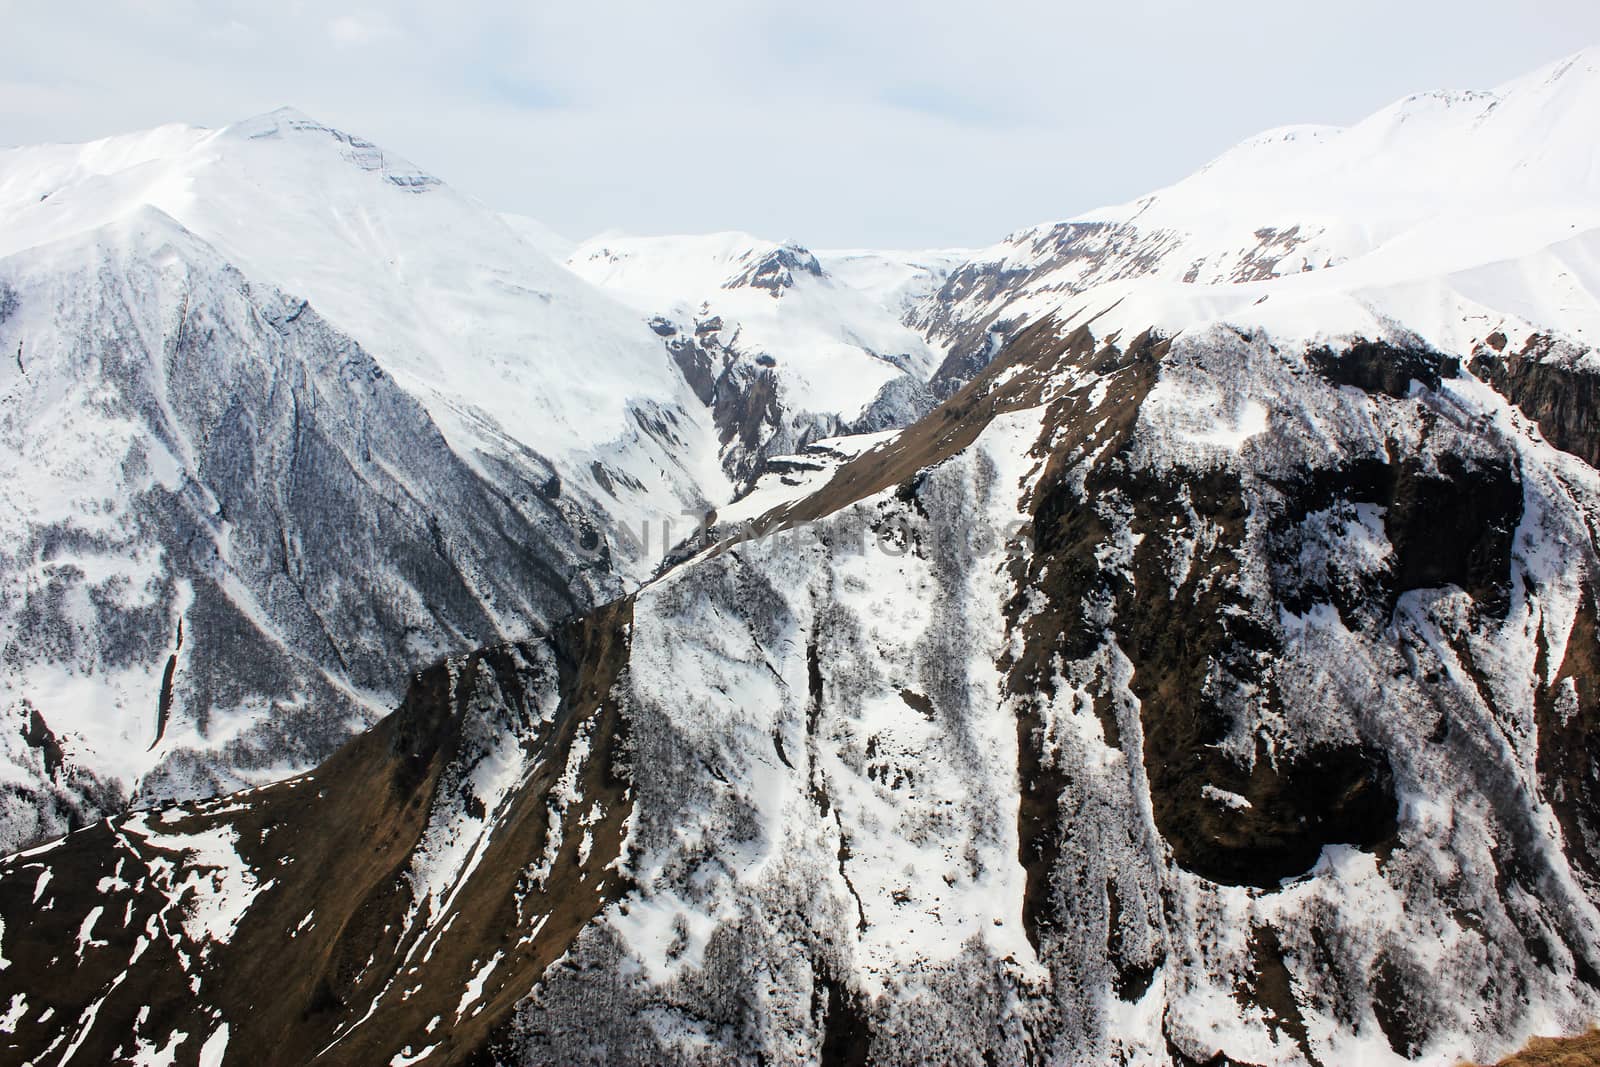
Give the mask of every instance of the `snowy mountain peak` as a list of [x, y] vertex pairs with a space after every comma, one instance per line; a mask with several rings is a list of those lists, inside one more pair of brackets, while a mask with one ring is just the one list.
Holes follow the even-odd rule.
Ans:
[[[794, 452], [809, 441], [875, 425], [886, 404], [899, 418], [925, 410], [923, 382], [938, 360], [923, 338], [900, 321], [901, 309], [830, 275], [816, 255], [795, 241], [775, 242], [736, 231], [704, 235], [649, 237], [606, 235], [581, 244], [567, 261], [573, 271], [635, 307], [643, 318], [657, 318], [684, 337], [695, 336], [694, 353], [683, 347], [674, 352], [706, 403], [726, 402], [731, 390], [762, 408], [772, 399], [790, 417], [784, 426], [773, 426], [773, 418], [738, 406], [724, 409], [725, 443], [740, 434], [746, 453], [771, 446]], [[750, 473], [744, 458], [735, 458], [741, 472]]]
[[1551, 85], [1574, 80], [1585, 80], [1592, 81], [1600, 79], [1600, 44], [1594, 44], [1507, 83], [1511, 86], [1527, 83]]
[[[364, 141], [288, 110], [201, 134], [177, 131], [0, 158], [0, 668], [0, 845], [85, 829], [0, 862], [0, 1044], [13, 1062], [648, 1063], [1453, 1064], [1496, 1060], [1537, 1032], [1581, 1032], [1600, 1018], [1600, 357], [1600, 269], [1592, 55], [1488, 92], [1416, 94], [1348, 128], [1286, 127], [1249, 139], [1182, 182], [1125, 204], [1022, 232], [979, 254], [822, 252], [742, 234], [591, 240], [557, 268], [562, 240], [534, 222], [488, 212]], [[615, 531], [668, 504], [718, 509], [705, 538], [630, 549]], [[937, 407], [926, 374], [943, 344], [961, 359]], [[304, 771], [398, 698], [396, 712]], [[277, 779], [229, 799], [172, 800]]]
[[244, 130], [254, 126], [265, 128], [280, 126], [321, 128], [325, 125], [293, 105], [281, 105], [265, 112], [236, 121], [225, 128], [229, 129]]
[[[1352, 126], [1291, 126], [1265, 131], [1224, 152], [1194, 174], [1148, 198], [1154, 214], [1139, 221], [1191, 232], [1235, 227], [1247, 218], [1254, 226], [1357, 218], [1396, 226], [1469, 208], [1493, 208], [1529, 193], [1593, 202], [1600, 200], [1600, 150], [1591, 133], [1600, 126], [1600, 47], [1578, 53], [1492, 90], [1432, 91], [1408, 95]], [[1146, 199], [1100, 209], [1077, 216], [1073, 221], [1124, 221], [1146, 206]]]
[[784, 291], [794, 286], [796, 273], [807, 274], [820, 278], [824, 276], [824, 272], [815, 255], [805, 248], [793, 242], [786, 242], [773, 249], [764, 252], [755, 247], [739, 257], [739, 261], [748, 265], [722, 284], [725, 289], [751, 287], [766, 290], [775, 299], [781, 297]]
[[1490, 90], [1425, 92], [1408, 96], [1347, 127], [1291, 126], [1265, 131], [1225, 151], [1192, 175], [1143, 197], [1015, 233], [954, 271], [945, 287], [912, 310], [910, 320], [950, 353], [939, 380], [963, 381], [992, 354], [996, 341], [1044, 313], [1091, 316], [1117, 305], [1114, 317], [1132, 327], [1193, 328], [1196, 319], [1271, 327], [1293, 337], [1380, 331], [1385, 317], [1429, 324], [1428, 342], [1449, 348], [1494, 328], [1435, 310], [1419, 317], [1412, 300], [1441, 304], [1431, 287], [1461, 288], [1462, 316], [1480, 316], [1485, 282], [1465, 275], [1495, 276], [1491, 289], [1501, 312], [1523, 322], [1555, 310], [1568, 336], [1588, 344], [1600, 343], [1600, 304], [1582, 279], [1591, 277], [1592, 233], [1600, 223], [1600, 49], [1588, 49]]
[[313, 142], [331, 140], [342, 158], [360, 169], [379, 173], [392, 184], [412, 192], [424, 192], [443, 183], [401, 157], [386, 152], [375, 143], [320, 122], [295, 108], [284, 106], [230, 125], [219, 132], [219, 137], [252, 140], [303, 137]]

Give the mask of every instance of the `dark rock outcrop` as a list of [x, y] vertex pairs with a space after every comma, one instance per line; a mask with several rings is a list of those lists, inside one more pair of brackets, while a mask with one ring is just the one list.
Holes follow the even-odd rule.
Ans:
[[780, 298], [785, 290], [794, 286], [796, 273], [822, 277], [823, 271], [815, 256], [804, 248], [792, 244], [779, 247], [758, 257], [752, 255], [752, 261], [725, 282], [723, 288], [729, 289], [747, 287], [767, 290], [774, 299]]
[[1336, 385], [1349, 386], [1368, 393], [1379, 393], [1402, 400], [1408, 395], [1413, 381], [1430, 390], [1437, 390], [1442, 379], [1456, 376], [1460, 369], [1459, 361], [1417, 344], [1404, 347], [1380, 341], [1376, 342], [1360, 339], [1338, 351], [1324, 346], [1308, 354], [1308, 361], [1328, 380]]
[[1600, 466], [1600, 373], [1583, 362], [1582, 353], [1547, 336], [1531, 336], [1522, 351], [1506, 354], [1504, 335], [1497, 334], [1475, 351], [1469, 366], [1473, 373], [1482, 378], [1537, 423], [1546, 440], [1557, 448], [1574, 454], [1592, 466]]

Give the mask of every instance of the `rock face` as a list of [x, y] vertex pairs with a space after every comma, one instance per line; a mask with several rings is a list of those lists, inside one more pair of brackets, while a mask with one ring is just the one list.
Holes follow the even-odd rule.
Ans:
[[[724, 539], [643, 589], [541, 643], [451, 660], [419, 676], [404, 707], [312, 775], [230, 800], [114, 819], [0, 867], [0, 999], [21, 1021], [7, 1040], [24, 1060], [75, 1041], [88, 1050], [217, 1046], [287, 1064], [321, 1048], [329, 1062], [680, 1062], [1451, 1063], [1513, 1052], [1533, 1029], [1580, 1028], [1600, 1010], [1600, 920], [1595, 903], [1592, 691], [1597, 691], [1592, 512], [1600, 502], [1600, 474], [1542, 440], [1494, 389], [1401, 336], [1328, 350], [1220, 328], [1171, 340], [1148, 332], [1121, 342], [1044, 320], [929, 417], [837, 467], [824, 487], [763, 517], [764, 537]], [[1347, 372], [1380, 350], [1399, 365], [1440, 368], [1431, 386], [1352, 388]], [[245, 990], [292, 989], [265, 1007]]]
[[835, 413], [790, 409], [783, 380], [770, 357], [752, 357], [740, 348], [736, 333], [725, 337], [726, 326], [720, 316], [697, 321], [692, 332], [658, 319], [671, 331], [664, 336], [671, 356], [701, 401], [708, 406], [718, 432], [722, 467], [735, 484], [746, 489], [779, 458], [797, 454], [814, 442], [843, 435], [874, 433], [906, 426], [931, 410], [937, 403], [930, 388], [915, 376], [903, 373], [886, 381], [868, 404], [849, 419]]
[[698, 320], [691, 332], [673, 327], [666, 343], [675, 363], [712, 415], [718, 434], [722, 467], [734, 483], [742, 485], [754, 479], [771, 457], [796, 453], [811, 441], [839, 434], [844, 428], [838, 416], [785, 409], [779, 375], [771, 357], [751, 356], [739, 350], [735, 339], [724, 340], [724, 322], [719, 316]]
[[1019, 304], [1019, 298], [1040, 290], [1074, 295], [1108, 282], [1140, 277], [1154, 271], [1180, 241], [1178, 234], [1162, 231], [1147, 234], [1130, 225], [1096, 221], [1062, 223], [1009, 237], [1002, 255], [981, 254], [953, 271], [934, 294], [908, 312], [908, 322], [941, 343], [948, 353], [932, 377], [932, 386], [946, 396], [974, 377], [998, 353], [1000, 342], [1032, 318]]
[[723, 283], [723, 288], [732, 289], [747, 287], [765, 290], [775, 299], [780, 298], [786, 290], [795, 286], [795, 273], [806, 274], [819, 278], [823, 276], [823, 271], [815, 255], [805, 248], [791, 244], [786, 244], [756, 257], [742, 270]]
[[1472, 369], [1536, 423], [1547, 440], [1556, 447], [1580, 457], [1592, 466], [1600, 466], [1600, 367], [1592, 352], [1548, 336], [1531, 335], [1518, 353], [1506, 352], [1508, 341], [1503, 333], [1494, 333], [1473, 354]]

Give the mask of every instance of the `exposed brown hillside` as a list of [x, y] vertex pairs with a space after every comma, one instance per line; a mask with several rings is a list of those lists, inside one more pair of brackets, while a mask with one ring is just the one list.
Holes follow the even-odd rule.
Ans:
[[1499, 1062], [1498, 1067], [1591, 1067], [1600, 1063], [1600, 1029], [1576, 1038], [1535, 1038], [1524, 1051]]

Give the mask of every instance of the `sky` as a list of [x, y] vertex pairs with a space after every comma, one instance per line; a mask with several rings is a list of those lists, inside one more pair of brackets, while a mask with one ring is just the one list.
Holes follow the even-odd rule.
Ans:
[[1042, 2], [670, 0], [589, 0], [580, 3], [390, 2], [379, 4], [170, 0], [0, 0], [0, 145], [86, 140], [175, 121], [215, 127], [287, 104], [371, 140], [499, 209], [534, 216], [572, 239], [610, 230], [651, 234], [737, 229], [817, 247], [982, 247], [1022, 227], [1122, 202], [1179, 179], [1245, 136], [1291, 122], [1348, 124], [1412, 91], [1490, 87], [1600, 40], [1600, 4], [1592, 0], [1344, 0], [1338, 3], [1271, 0]]

